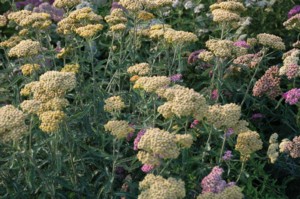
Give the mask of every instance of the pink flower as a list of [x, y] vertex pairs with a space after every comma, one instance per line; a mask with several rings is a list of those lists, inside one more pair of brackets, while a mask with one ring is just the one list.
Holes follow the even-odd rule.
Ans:
[[138, 150], [138, 144], [141, 138], [146, 132], [146, 131], [147, 130], [143, 129], [139, 131], [134, 141], [134, 150]]
[[170, 78], [171, 82], [175, 82], [174, 83], [178, 82], [182, 80], [182, 74], [177, 74], [170, 76]]
[[202, 50], [198, 50], [191, 53], [188, 58], [188, 64], [191, 64], [197, 61], [198, 59], [198, 55], [202, 52], [206, 50], [200, 49]]
[[213, 100], [217, 100], [219, 96], [218, 94], [218, 90], [216, 89], [214, 89], [211, 94], [211, 99]]
[[285, 102], [291, 105], [297, 104], [299, 102], [300, 98], [300, 89], [296, 88], [295, 88], [293, 89], [292, 89], [289, 91], [283, 94], [283, 98], [285, 99]]
[[233, 45], [238, 47], [249, 48], [250, 48], [250, 46], [246, 41], [242, 40], [240, 41], [233, 42], [235, 43]]
[[222, 159], [226, 161], [229, 160], [231, 160], [232, 156], [233, 158], [232, 151], [228, 150], [226, 151], [225, 152], [222, 158]]
[[144, 164], [141, 169], [144, 173], [148, 173], [154, 169], [155, 167], [151, 165], [147, 164]]
[[196, 126], [199, 122], [198, 120], [194, 120], [190, 126], [190, 128], [195, 128]]
[[210, 175], [205, 176], [201, 182], [202, 192], [203, 193], [211, 192], [214, 193], [218, 193], [222, 192], [225, 188], [227, 184], [226, 183], [222, 178], [221, 176], [224, 171], [223, 169], [217, 166], [215, 166], [209, 174]]

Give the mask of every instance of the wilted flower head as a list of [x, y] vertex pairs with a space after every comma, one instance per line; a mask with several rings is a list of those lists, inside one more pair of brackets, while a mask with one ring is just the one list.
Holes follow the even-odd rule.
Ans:
[[299, 102], [300, 98], [300, 89], [296, 88], [292, 89], [283, 94], [283, 98], [285, 99], [285, 102], [291, 105], [297, 104]]
[[141, 192], [141, 193], [138, 197], [138, 199], [168, 199], [182, 199], [186, 196], [185, 185], [183, 181], [172, 178], [164, 179], [164, 178], [160, 176], [156, 176], [152, 174], [148, 174], [144, 179], [144, 180], [139, 183], [139, 188]]
[[280, 84], [279, 69], [277, 66], [272, 66], [272, 67], [268, 69], [265, 73], [255, 84], [253, 90], [253, 96], [262, 97], [260, 96], [266, 95], [271, 99], [276, 99], [274, 98], [281, 94]]

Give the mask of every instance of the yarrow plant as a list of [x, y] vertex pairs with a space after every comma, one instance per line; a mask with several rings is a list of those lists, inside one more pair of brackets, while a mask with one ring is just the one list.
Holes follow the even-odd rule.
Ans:
[[300, 115], [299, 108], [300, 92], [298, 87], [300, 74], [299, 66], [300, 44], [298, 38], [300, 19], [299, 5], [291, 1], [280, 2], [221, 0], [216, 1], [130, 0], [108, 1], [57, 0], [51, 1], [20, 0], [14, 1], [2, 0], [0, 8], [0, 140], [1, 159], [0, 164], [0, 198], [86, 198], [191, 199], [296, 198], [300, 193], [296, 186], [299, 179], [299, 145]]

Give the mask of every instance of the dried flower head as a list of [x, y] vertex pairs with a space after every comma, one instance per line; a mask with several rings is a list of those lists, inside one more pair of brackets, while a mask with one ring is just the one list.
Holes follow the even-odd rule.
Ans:
[[1, 139], [5, 142], [19, 139], [22, 135], [22, 134], [26, 133], [27, 129], [28, 129], [25, 123], [26, 115], [21, 111], [11, 105], [7, 105], [0, 108], [0, 135]]
[[126, 138], [128, 134], [134, 132], [134, 128], [131, 127], [128, 123], [128, 122], [121, 120], [122, 121], [116, 120], [110, 120], [112, 121], [108, 121], [107, 124], [104, 125], [105, 131], [110, 131], [110, 133], [118, 139]]
[[138, 199], [148, 199], [152, 198], [161, 199], [182, 199], [186, 196], [185, 185], [183, 181], [181, 180], [176, 180], [175, 178], [171, 178], [165, 179], [164, 178], [160, 176], [156, 176], [152, 174], [148, 174], [144, 179], [144, 180], [139, 183], [139, 188], [141, 192], [141, 193], [138, 197]]
[[283, 23], [283, 24], [287, 30], [300, 30], [299, 26], [300, 24], [300, 14], [297, 14], [293, 16]]
[[235, 146], [235, 149], [241, 153], [241, 160], [245, 161], [249, 158], [251, 154], [261, 149], [262, 149], [262, 144], [263, 144], [258, 133], [254, 131], [250, 131], [249, 129], [249, 131], [238, 134], [237, 143]]
[[289, 154], [292, 158], [299, 158], [300, 156], [300, 136], [295, 136], [297, 137], [294, 137], [292, 141], [286, 143], [285, 148], [285, 149]]
[[24, 40], [19, 43], [15, 46], [9, 50], [8, 55], [10, 57], [15, 57], [19, 58], [24, 57], [29, 57], [33, 56], [38, 55], [38, 54], [41, 50], [41, 46], [39, 42], [28, 39], [29, 40]]

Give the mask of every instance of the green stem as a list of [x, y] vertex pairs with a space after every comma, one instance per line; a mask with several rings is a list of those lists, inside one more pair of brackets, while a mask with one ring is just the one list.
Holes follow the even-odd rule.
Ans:
[[236, 181], [236, 184], [240, 179], [241, 175], [244, 171], [245, 163], [245, 161], [242, 161], [242, 164], [240, 172]]
[[219, 165], [221, 162], [223, 153], [226, 141], [226, 135], [224, 134], [222, 145], [219, 157]]

